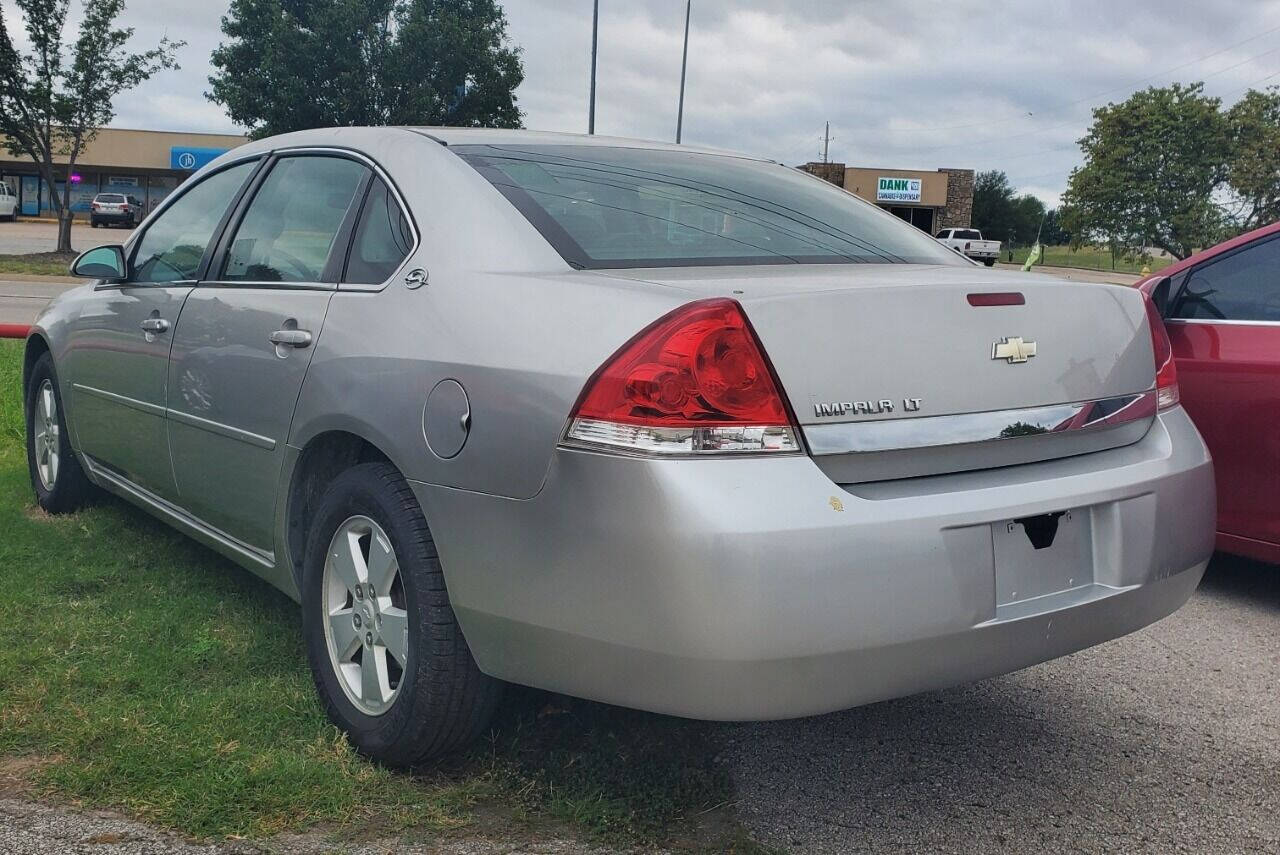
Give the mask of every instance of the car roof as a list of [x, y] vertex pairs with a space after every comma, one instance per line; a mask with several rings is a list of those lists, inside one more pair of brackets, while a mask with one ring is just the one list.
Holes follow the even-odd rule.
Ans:
[[705, 146], [671, 143], [633, 138], [518, 129], [474, 128], [423, 126], [411, 126], [406, 128], [448, 145], [491, 145], [498, 146], [521, 145], [565, 145], [634, 148], [702, 153], [738, 157], [756, 160], [768, 160], [734, 151]]

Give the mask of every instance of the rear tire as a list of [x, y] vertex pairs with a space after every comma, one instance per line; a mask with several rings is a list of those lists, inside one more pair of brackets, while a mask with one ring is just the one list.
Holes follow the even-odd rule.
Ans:
[[27, 456], [31, 481], [39, 506], [48, 513], [59, 514], [76, 510], [86, 504], [91, 495], [92, 487], [71, 447], [61, 398], [50, 354], [46, 352], [37, 360], [30, 373], [26, 393]]
[[984, 259], [983, 263], [988, 267], [993, 267], [995, 263], [995, 259]]
[[470, 744], [489, 724], [501, 690], [501, 683], [479, 671], [450, 606], [440, 560], [418, 502], [402, 475], [387, 462], [356, 465], [332, 481], [313, 515], [305, 551], [302, 586], [303, 628], [313, 679], [328, 715], [359, 751], [390, 767], [410, 767], [445, 755]]

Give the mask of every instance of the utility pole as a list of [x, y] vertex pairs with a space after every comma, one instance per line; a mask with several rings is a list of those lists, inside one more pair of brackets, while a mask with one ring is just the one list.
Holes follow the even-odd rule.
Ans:
[[828, 164], [829, 152], [829, 142], [833, 139], [830, 135], [829, 120], [825, 125], [823, 141], [824, 142], [822, 156], [824, 165]]
[[599, 0], [594, 0], [593, 9], [592, 43], [591, 62], [589, 108], [589, 122], [588, 133], [593, 135], [595, 131], [596, 85], [598, 34]]
[[691, 0], [687, 0], [686, 11], [686, 20], [684, 34], [684, 41], [679, 99], [677, 126], [675, 140], [676, 144], [680, 144], [682, 136], [682, 125], [686, 78], [690, 18], [691, 14]]

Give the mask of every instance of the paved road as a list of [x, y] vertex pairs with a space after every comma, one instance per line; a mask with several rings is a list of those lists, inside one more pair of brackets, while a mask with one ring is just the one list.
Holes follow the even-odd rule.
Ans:
[[18, 281], [3, 279], [4, 274], [0, 274], [0, 323], [15, 323], [28, 324], [32, 322], [40, 310], [55, 296], [70, 288], [76, 287], [75, 284], [44, 282]]
[[1165, 621], [1115, 642], [1012, 675], [958, 688], [806, 720], [732, 727], [725, 756], [740, 793], [739, 812], [759, 838], [797, 853], [902, 852], [1190, 852], [1203, 853], [1280, 852], [1280, 568], [1219, 557], [1190, 603]]
[[[20, 220], [16, 223], [0, 222], [0, 254], [21, 254], [51, 252], [56, 249], [57, 229], [55, 223], [33, 222]], [[132, 230], [117, 228], [94, 229], [86, 224], [72, 224], [72, 243], [74, 248], [81, 251], [105, 243], [121, 243], [130, 235]]]

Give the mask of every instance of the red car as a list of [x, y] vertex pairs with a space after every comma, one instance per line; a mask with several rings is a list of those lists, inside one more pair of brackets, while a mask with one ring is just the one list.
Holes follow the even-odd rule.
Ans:
[[1248, 233], [1191, 256], [1137, 283], [1163, 315], [1173, 350], [1182, 402], [1203, 436], [1214, 457], [1218, 496], [1217, 547], [1226, 552], [1280, 564], [1280, 229], [1279, 222]]

